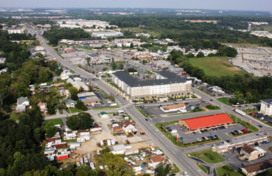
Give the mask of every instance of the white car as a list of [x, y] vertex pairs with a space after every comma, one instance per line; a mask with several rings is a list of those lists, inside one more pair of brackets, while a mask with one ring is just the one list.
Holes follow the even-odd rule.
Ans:
[[97, 152], [98, 156], [100, 153], [100, 151], [98, 149]]
[[199, 138], [196, 139], [199, 141], [201, 141], [201, 139]]
[[184, 176], [189, 176], [187, 172], [185, 170], [183, 173]]

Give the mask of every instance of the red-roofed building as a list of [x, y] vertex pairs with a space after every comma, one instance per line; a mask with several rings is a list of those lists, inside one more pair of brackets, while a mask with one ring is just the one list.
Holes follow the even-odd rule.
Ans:
[[233, 123], [232, 119], [226, 114], [214, 114], [216, 115], [211, 115], [198, 117], [194, 118], [187, 119], [183, 119], [179, 120], [179, 125], [186, 129], [190, 131], [196, 130], [204, 128], [214, 127], [219, 125], [223, 125]]
[[149, 160], [148, 165], [154, 168], [156, 168], [158, 164], [162, 163], [160, 162], [164, 163], [165, 161], [165, 160], [161, 155], [158, 155], [150, 157], [150, 162]]

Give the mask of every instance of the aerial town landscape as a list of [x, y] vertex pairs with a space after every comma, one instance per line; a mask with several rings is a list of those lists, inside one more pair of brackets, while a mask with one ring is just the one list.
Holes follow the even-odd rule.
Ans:
[[[0, 151], [0, 175], [7, 176], [54, 176], [172, 176], [272, 176], [272, 10], [254, 0], [254, 6], [232, 8], [223, 2], [217, 6], [203, 8], [193, 3], [187, 3], [188, 7], [176, 6], [164, 6], [165, 2], [158, 2], [163, 6], [133, 7], [112, 5], [110, 1], [102, 0], [106, 4], [90, 4], [78, 7], [75, 2], [67, 2], [67, 5], [57, 3], [55, 8], [30, 3], [26, 5], [7, 2], [0, 7]], [[271, 8], [272, 2], [264, 0]]]

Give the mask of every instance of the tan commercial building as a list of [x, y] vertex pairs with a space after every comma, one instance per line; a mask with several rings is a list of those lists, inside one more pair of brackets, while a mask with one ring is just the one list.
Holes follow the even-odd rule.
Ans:
[[272, 168], [272, 160], [269, 160], [262, 162], [245, 166], [242, 168], [241, 169], [243, 173], [247, 176], [254, 176], [258, 174], [266, 171]]
[[170, 105], [162, 106], [159, 108], [164, 112], [176, 112], [174, 111], [186, 112], [186, 105], [184, 103], [180, 103], [178, 104], [174, 104]]
[[269, 141], [269, 139], [267, 135], [262, 134], [258, 133], [258, 134], [246, 136], [235, 138], [234, 138], [229, 141], [224, 141], [222, 142], [218, 145], [215, 144], [212, 148], [212, 150], [217, 152], [220, 153], [228, 152], [229, 150], [233, 150], [237, 148], [243, 147], [245, 145], [252, 145], [256, 143], [260, 143], [265, 141]]
[[147, 99], [171, 97], [178, 97], [188, 95], [191, 93], [191, 84], [192, 84], [191, 80], [187, 80], [180, 77], [173, 73], [172, 73], [165, 71], [158, 72], [155, 80], [143, 81], [139, 81], [135, 78], [125, 72], [121, 71], [119, 71], [112, 74], [112, 82], [118, 86], [120, 88], [132, 99]]
[[85, 105], [89, 105], [100, 104], [100, 100], [96, 95], [94, 92], [81, 92], [83, 93], [78, 93], [77, 95], [80, 101], [81, 100]]

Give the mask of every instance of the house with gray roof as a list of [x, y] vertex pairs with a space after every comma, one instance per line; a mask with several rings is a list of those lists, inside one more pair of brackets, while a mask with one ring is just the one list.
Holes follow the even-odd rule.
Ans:
[[67, 100], [65, 103], [65, 104], [68, 108], [75, 107], [75, 105], [78, 103], [76, 101], [72, 100]]
[[156, 79], [152, 80], [145, 81], [139, 80], [123, 71], [119, 71], [112, 74], [112, 82], [115, 84], [122, 90], [132, 99], [153, 99], [169, 97], [179, 97], [187, 95], [191, 93], [191, 84], [192, 84], [191, 80], [188, 80], [184, 79], [173, 73], [166, 71], [157, 72], [156, 75]]
[[30, 106], [29, 105], [30, 102], [27, 97], [19, 97], [21, 98], [17, 99], [17, 106], [20, 105]]

